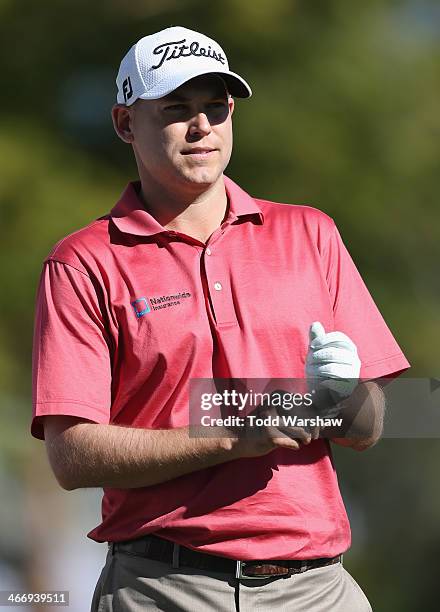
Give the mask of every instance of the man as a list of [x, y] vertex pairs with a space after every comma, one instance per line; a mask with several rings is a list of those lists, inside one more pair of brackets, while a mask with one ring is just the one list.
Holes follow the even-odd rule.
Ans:
[[[45, 440], [51, 466], [62, 488], [104, 487], [102, 523], [88, 535], [97, 542], [109, 542], [109, 553], [93, 597], [92, 610], [247, 610], [252, 608], [320, 612], [348, 612], [371, 609], [364, 593], [342, 566], [341, 554], [350, 547], [350, 532], [327, 440], [305, 430], [281, 431], [275, 427], [262, 428], [258, 437], [197, 437], [189, 435], [189, 382], [194, 379], [304, 378], [305, 373], [324, 382], [395, 375], [409, 366], [380, 315], [328, 215], [310, 207], [281, 205], [254, 199], [223, 174], [232, 152], [232, 117], [235, 97], [248, 98], [252, 91], [242, 78], [229, 70], [224, 50], [213, 40], [185, 28], [173, 27], [139, 40], [126, 55], [119, 69], [117, 103], [111, 112], [117, 136], [132, 146], [141, 181], [129, 184], [111, 213], [59, 242], [45, 261], [38, 294], [34, 350], [34, 402], [33, 435]], [[366, 423], [361, 436], [337, 438], [333, 441], [361, 450], [375, 444], [381, 432], [383, 398], [375, 382], [365, 382], [343, 404], [347, 412], [362, 405]]]

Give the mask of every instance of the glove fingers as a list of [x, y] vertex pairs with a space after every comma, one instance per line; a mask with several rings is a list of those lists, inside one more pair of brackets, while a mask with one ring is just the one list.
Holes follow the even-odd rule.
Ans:
[[311, 341], [309, 346], [313, 350], [315, 350], [326, 347], [347, 348], [353, 351], [356, 351], [356, 346], [350, 338], [346, 334], [337, 331], [328, 333], [323, 337], [318, 337]]
[[312, 364], [338, 363], [343, 364], [350, 365], [357, 359], [357, 355], [345, 348], [331, 347], [326, 347], [309, 353], [307, 357], [308, 362]]
[[309, 341], [312, 342], [315, 340], [323, 340], [325, 337], [325, 330], [323, 326], [320, 322], [315, 322], [310, 326], [309, 335]]
[[346, 380], [340, 379], [322, 380], [321, 386], [326, 388], [337, 395], [342, 396], [349, 396], [354, 390], [358, 383], [357, 379], [350, 379]]
[[332, 378], [336, 379], [340, 378], [345, 379], [359, 379], [360, 363], [355, 366], [352, 364], [349, 365], [336, 363], [320, 364], [309, 364], [306, 368], [306, 374], [308, 378], [323, 378], [327, 379]]

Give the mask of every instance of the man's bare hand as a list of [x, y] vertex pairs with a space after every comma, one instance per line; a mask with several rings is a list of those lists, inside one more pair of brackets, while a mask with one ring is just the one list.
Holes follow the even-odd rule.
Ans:
[[261, 405], [253, 414], [267, 422], [268, 424], [258, 426], [256, 425], [248, 425], [241, 431], [237, 442], [234, 446], [240, 457], [253, 457], [265, 455], [277, 448], [285, 448], [293, 450], [299, 450], [301, 446], [309, 444], [312, 440], [317, 438], [319, 434], [319, 430], [309, 431], [300, 427], [285, 427], [281, 425], [277, 427], [271, 424], [275, 419], [279, 415], [276, 408], [272, 406]]

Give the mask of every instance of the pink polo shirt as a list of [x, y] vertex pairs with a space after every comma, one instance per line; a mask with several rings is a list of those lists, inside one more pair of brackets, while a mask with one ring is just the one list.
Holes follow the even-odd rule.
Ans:
[[[383, 320], [343, 244], [332, 219], [312, 207], [278, 204], [253, 198], [225, 176], [229, 205], [227, 218], [204, 244], [186, 235], [164, 229], [143, 207], [137, 195], [138, 183], [129, 184], [111, 213], [60, 241], [45, 260], [38, 292], [34, 348], [34, 412], [31, 434], [43, 440], [42, 416], [55, 414], [81, 417], [97, 423], [164, 429], [188, 425], [188, 386], [191, 378], [303, 378], [310, 323], [321, 320], [326, 330], [342, 330], [356, 343], [362, 363], [361, 377], [372, 378], [398, 373], [409, 365]], [[88, 534], [95, 541], [115, 541], [135, 538], [150, 532], [197, 550], [239, 559], [310, 558], [332, 556], [344, 551], [350, 546], [350, 530], [328, 443], [320, 439], [295, 452], [280, 448], [263, 457], [234, 460], [154, 486], [134, 489], [104, 489], [101, 524]]]

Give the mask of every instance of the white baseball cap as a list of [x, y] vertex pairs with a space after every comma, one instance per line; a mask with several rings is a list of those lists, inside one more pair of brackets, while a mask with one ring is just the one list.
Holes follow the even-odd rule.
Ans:
[[156, 99], [164, 97], [189, 80], [197, 76], [210, 73], [219, 75], [224, 81], [230, 94], [236, 97], [245, 98], [252, 96], [251, 88], [241, 76], [230, 71], [225, 53], [217, 42], [200, 33], [180, 26], [168, 28], [156, 33], [142, 38], [134, 44], [122, 60], [116, 80], [118, 90], [116, 102], [129, 106], [139, 99]]

